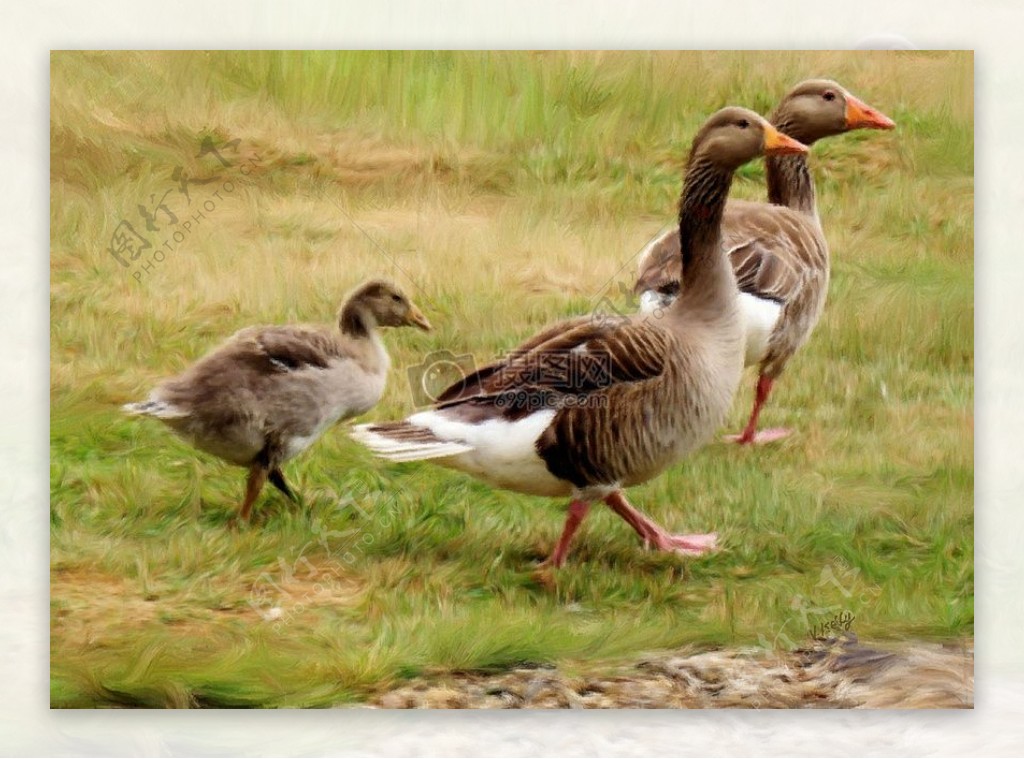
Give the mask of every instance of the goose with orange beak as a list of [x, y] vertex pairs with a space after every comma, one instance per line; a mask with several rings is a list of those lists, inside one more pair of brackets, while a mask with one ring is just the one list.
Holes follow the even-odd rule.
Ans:
[[724, 421], [741, 378], [744, 348], [743, 323], [734, 279], [728, 260], [721, 255], [721, 221], [733, 175], [741, 165], [761, 155], [799, 156], [808, 149], [747, 109], [727, 107], [710, 117], [694, 138], [683, 187], [676, 253], [684, 276], [680, 294], [657, 321], [641, 316], [616, 321], [585, 317], [554, 325], [442, 393], [434, 407], [397, 422], [356, 426], [354, 436], [380, 456], [396, 461], [427, 460], [474, 476], [496, 487], [534, 495], [569, 498], [568, 514], [561, 536], [546, 563], [558, 567], [564, 562], [574, 535], [594, 501], [603, 501], [636, 531], [646, 546], [685, 555], [700, 555], [715, 548], [715, 533], [673, 534], [630, 505], [622, 489], [648, 481], [709, 440]]
[[[758, 430], [758, 419], [774, 383], [794, 354], [807, 342], [824, 309], [830, 273], [830, 257], [817, 209], [813, 182], [806, 155], [777, 153], [766, 158], [768, 203], [729, 201], [724, 212], [722, 232], [723, 254], [728, 258], [741, 293], [740, 299], [745, 327], [745, 364], [759, 366], [753, 408], [744, 431], [728, 439], [741, 443], [766, 443], [790, 434], [786, 428]], [[818, 140], [860, 129], [891, 130], [896, 123], [831, 80], [808, 80], [798, 85], [787, 94], [769, 120], [777, 129], [809, 146]], [[679, 245], [678, 229], [670, 229], [651, 242], [641, 254], [638, 278], [633, 291], [639, 295], [641, 312], [657, 317], [679, 293], [681, 269], [677, 253]]]

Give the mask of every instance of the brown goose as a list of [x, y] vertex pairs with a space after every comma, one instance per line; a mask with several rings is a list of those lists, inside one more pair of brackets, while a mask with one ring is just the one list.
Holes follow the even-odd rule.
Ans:
[[267, 479], [290, 499], [295, 499], [279, 467], [309, 446], [332, 424], [368, 411], [382, 396], [390, 361], [376, 328], [412, 325], [428, 331], [431, 325], [416, 306], [392, 284], [382, 281], [370, 281], [353, 290], [338, 313], [339, 331], [303, 326], [262, 326], [243, 329], [177, 377], [162, 382], [146, 401], [124, 405], [126, 413], [156, 417], [196, 448], [250, 470], [240, 516], [246, 520]]
[[428, 459], [471, 474], [495, 486], [529, 494], [572, 498], [564, 531], [547, 563], [562, 565], [572, 537], [594, 500], [602, 499], [637, 531], [644, 541], [660, 549], [695, 555], [713, 549], [716, 535], [672, 535], [630, 505], [620, 489], [646, 481], [706, 441], [723, 422], [739, 382], [742, 366], [742, 327], [733, 275], [720, 250], [720, 220], [735, 169], [763, 153], [798, 153], [807, 148], [785, 136], [752, 111], [728, 107], [713, 115], [698, 132], [691, 150], [681, 202], [681, 264], [688, 277], [680, 295], [659, 321], [638, 317], [615, 324], [580, 318], [555, 326], [441, 394], [435, 407], [398, 422], [356, 426], [354, 436], [381, 456], [398, 461]]
[[[746, 339], [745, 365], [760, 364], [753, 411], [742, 434], [729, 437], [739, 443], [768, 442], [785, 436], [789, 430], [778, 428], [757, 432], [758, 417], [776, 378], [780, 375], [789, 359], [807, 341], [823, 310], [829, 279], [829, 254], [817, 212], [813, 182], [805, 155], [769, 157], [766, 162], [769, 204], [731, 201], [726, 206], [722, 228], [723, 250], [729, 258], [740, 289]], [[862, 128], [892, 129], [895, 122], [850, 94], [836, 82], [811, 79], [796, 86], [782, 101], [771, 118], [772, 125], [809, 146], [819, 139]], [[678, 293], [680, 273], [678, 230], [669, 230], [649, 245], [641, 256], [638, 279], [633, 291], [641, 295], [641, 312], [651, 314], [663, 309]]]

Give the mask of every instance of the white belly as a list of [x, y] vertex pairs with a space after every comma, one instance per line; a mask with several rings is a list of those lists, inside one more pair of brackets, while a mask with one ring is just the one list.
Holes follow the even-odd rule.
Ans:
[[765, 356], [771, 335], [776, 327], [783, 308], [778, 302], [763, 299], [741, 292], [740, 297], [741, 311], [743, 315], [745, 340], [745, 365], [750, 366], [759, 363]]
[[[774, 301], [762, 299], [746, 293], [740, 293], [740, 307], [743, 318], [745, 341], [745, 351], [744, 360], [745, 366], [755, 365], [763, 359], [766, 353], [771, 335], [776, 327], [782, 311], [782, 306]], [[657, 316], [660, 311], [666, 309], [674, 301], [676, 296], [663, 294], [649, 289], [640, 295], [640, 313]]]

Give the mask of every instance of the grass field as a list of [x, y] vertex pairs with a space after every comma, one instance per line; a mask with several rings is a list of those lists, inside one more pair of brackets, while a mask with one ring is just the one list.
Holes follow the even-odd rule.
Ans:
[[[359, 702], [416, 675], [541, 662], [570, 669], [685, 645], [793, 647], [837, 613], [848, 613], [859, 636], [879, 639], [961, 639], [973, 637], [973, 65], [971, 53], [75, 53], [52, 55], [51, 87], [51, 701], [53, 706], [321, 706]], [[332, 321], [343, 293], [365, 277], [388, 275], [410, 291], [436, 327], [434, 332], [395, 331], [385, 335], [394, 366], [385, 398], [366, 418], [399, 418], [414, 407], [405, 372], [436, 350], [488, 360], [554, 319], [587, 313], [604, 299], [626, 311], [637, 251], [673, 217], [683, 161], [696, 128], [710, 112], [730, 102], [768, 112], [792, 83], [827, 75], [897, 120], [896, 132], [851, 134], [817, 144], [812, 160], [834, 266], [829, 302], [817, 332], [777, 385], [762, 423], [794, 427], [795, 436], [756, 450], [713, 444], [630, 495], [636, 504], [673, 530], [718, 531], [725, 550], [697, 561], [645, 552], [628, 526], [607, 510], [596, 510], [581, 530], [566, 567], [546, 579], [533, 571], [561, 530], [565, 504], [498, 491], [428, 464], [395, 465], [373, 459], [338, 427], [285, 470], [304, 500], [297, 508], [269, 488], [258, 503], [253, 527], [232, 530], [228, 522], [242, 496], [244, 473], [191, 450], [157, 423], [128, 418], [119, 409], [244, 325]], [[107, 250], [123, 219], [153, 245], [124, 266]], [[763, 198], [763, 164], [757, 161], [737, 174], [735, 196]], [[748, 413], [754, 374], [747, 372], [729, 426], [738, 429]], [[139, 205], [154, 217], [149, 233]]]

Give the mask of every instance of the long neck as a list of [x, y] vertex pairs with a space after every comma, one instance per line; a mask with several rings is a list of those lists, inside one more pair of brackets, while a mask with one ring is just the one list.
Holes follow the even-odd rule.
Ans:
[[364, 304], [357, 300], [350, 300], [343, 306], [339, 316], [339, 326], [342, 333], [347, 336], [358, 339], [368, 339], [375, 333], [377, 325], [376, 320]]
[[[816, 199], [813, 181], [805, 153], [800, 155], [766, 156], [766, 174], [769, 203], [787, 207], [795, 211], [817, 218]], [[798, 121], [791, 121], [785, 111], [777, 111], [772, 119], [772, 124], [785, 134], [809, 146], [816, 140], [803, 132]]]
[[365, 372], [383, 379], [390, 367], [390, 360], [382, 340], [377, 320], [367, 306], [356, 297], [345, 304], [339, 314], [339, 326], [343, 335], [351, 340], [356, 341], [354, 345], [350, 343], [349, 348], [355, 348], [354, 358]]
[[683, 290], [690, 300], [694, 296], [713, 298], [722, 292], [734, 289], [732, 275], [726, 259], [721, 252], [721, 220], [734, 172], [716, 166], [699, 156], [694, 156], [687, 172], [681, 199], [679, 228], [681, 246]]

